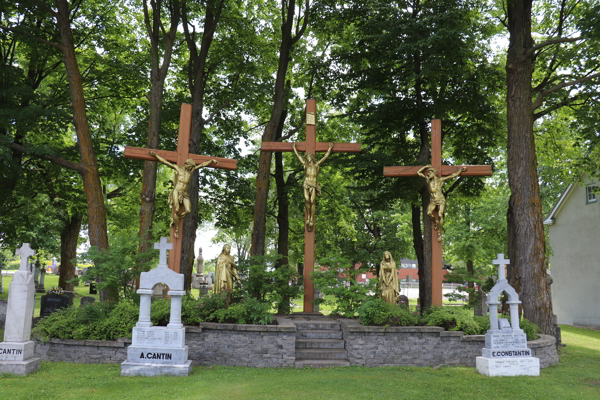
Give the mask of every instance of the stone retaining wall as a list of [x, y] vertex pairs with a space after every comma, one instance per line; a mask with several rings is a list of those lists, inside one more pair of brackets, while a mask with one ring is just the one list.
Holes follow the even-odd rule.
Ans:
[[[349, 360], [351, 365], [374, 367], [385, 366], [422, 366], [457, 365], [474, 367], [476, 357], [480, 356], [484, 343], [484, 335], [466, 336], [461, 332], [446, 331], [438, 327], [376, 327], [362, 326], [355, 320], [340, 320]], [[262, 367], [294, 367], [295, 360], [296, 327], [290, 319], [278, 318], [278, 326], [203, 323], [198, 327], [186, 327], [186, 343], [189, 348], [189, 359], [193, 361], [193, 365], [216, 365]], [[127, 348], [131, 343], [130, 339], [112, 341], [52, 339], [45, 343], [36, 341], [36, 356], [49, 361], [61, 361], [85, 363], [121, 363], [127, 359]], [[541, 369], [558, 363], [554, 337], [543, 335], [537, 340], [528, 342], [528, 347], [533, 350], [533, 356], [539, 358]]]
[[[349, 360], [351, 365], [374, 367], [385, 366], [423, 366], [458, 365], [470, 367], [475, 367], [476, 356], [481, 356], [481, 351], [484, 346], [484, 335], [478, 335], [464, 336], [463, 332], [453, 331], [445, 331], [439, 327], [385, 327], [363, 326], [354, 320], [342, 320], [341, 324]], [[540, 339], [528, 342], [528, 346], [533, 350], [533, 356], [540, 358], [540, 367], [544, 368], [558, 363], [558, 357], [555, 344], [555, 337], [542, 334]]]

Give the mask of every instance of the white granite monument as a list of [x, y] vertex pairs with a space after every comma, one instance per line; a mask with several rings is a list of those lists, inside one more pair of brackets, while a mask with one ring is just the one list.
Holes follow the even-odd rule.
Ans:
[[[527, 347], [527, 338], [525, 332], [520, 328], [519, 321], [518, 307], [520, 303], [518, 293], [509, 285], [505, 275], [505, 265], [511, 261], [504, 259], [504, 254], [498, 254], [497, 259], [493, 260], [493, 264], [498, 264], [498, 280], [488, 295], [487, 305], [489, 314], [490, 328], [485, 335], [485, 345], [482, 351], [482, 356], [476, 358], [476, 368], [479, 373], [488, 376], [518, 376], [523, 375], [540, 376], [540, 366], [539, 359], [532, 356], [532, 350]], [[508, 319], [498, 318], [497, 313], [498, 307], [501, 303], [497, 300], [504, 291], [508, 296], [508, 303], [510, 307], [510, 323]]]
[[20, 270], [14, 273], [8, 299], [4, 336], [4, 342], [0, 343], [0, 373], [10, 373], [20, 375], [26, 375], [40, 369], [40, 358], [34, 358], [35, 342], [30, 340], [33, 312], [35, 304], [35, 289], [34, 278], [28, 267], [28, 258], [34, 256], [36, 251], [31, 249], [28, 243], [24, 243], [22, 247], [16, 250], [16, 254], [20, 256]]
[[[154, 247], [160, 250], [160, 260], [157, 268], [151, 271], [142, 273], [140, 277], [140, 288], [137, 292], [140, 296], [140, 312], [139, 319], [132, 332], [132, 345], [128, 346], [127, 359], [121, 364], [120, 375], [125, 376], [152, 376], [165, 375], [188, 376], [191, 371], [191, 362], [188, 358], [188, 348], [185, 344], [185, 329], [181, 321], [182, 298], [185, 294], [184, 287], [184, 276], [167, 268], [167, 250], [172, 248], [172, 244], [167, 242], [167, 238], [162, 237], [160, 243], [155, 243]], [[171, 297], [171, 310], [169, 324], [165, 327], [152, 326], [151, 317], [151, 305], [152, 289], [156, 283], [164, 283], [171, 289], [168, 293]]]

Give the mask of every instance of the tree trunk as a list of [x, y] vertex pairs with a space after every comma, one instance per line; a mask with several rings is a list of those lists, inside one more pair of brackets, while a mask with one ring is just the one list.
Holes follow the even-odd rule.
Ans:
[[[291, 59], [291, 50], [295, 42], [299, 37], [292, 37], [293, 20], [295, 11], [295, 0], [290, 0], [288, 4], [287, 13], [287, 19], [283, 21], [282, 30], [282, 37], [279, 55], [279, 64], [276, 78], [272, 112], [270, 119], [264, 130], [261, 141], [266, 142], [274, 141], [277, 129], [285, 107], [285, 80], [290, 59]], [[270, 169], [272, 154], [271, 152], [261, 151], [259, 161], [259, 167], [256, 179], [256, 192], [255, 207], [253, 221], [251, 255], [264, 255], [265, 251], [266, 217], [270, 175]]]
[[468, 260], [467, 263], [467, 269], [468, 275], [469, 277], [467, 282], [468, 292], [468, 304], [472, 306], [474, 301], [475, 296], [474, 293], [474, 285], [473, 278], [475, 275], [474, 269], [474, 265], [472, 260]]
[[[104, 199], [95, 153], [92, 142], [86, 113], [82, 78], [78, 68], [72, 33], [70, 25], [68, 4], [66, 0], [56, 0], [58, 10], [56, 17], [60, 33], [63, 55], [63, 60], [67, 74], [72, 104], [73, 117], [80, 155], [80, 163], [83, 167], [84, 191], [86, 195], [88, 208], [88, 232], [91, 245], [104, 249], [108, 249], [108, 241], [105, 214]], [[101, 291], [100, 297], [101, 301], [108, 300], [115, 300], [113, 293], [109, 295]]]
[[[145, 22], [151, 42], [152, 65], [151, 74], [151, 90], [149, 96], [149, 113], [147, 148], [152, 149], [158, 148], [164, 85], [170, 63], [175, 36], [180, 17], [179, 6], [175, 4], [170, 14], [171, 27], [169, 33], [164, 35], [164, 53], [162, 66], [159, 60], [159, 54], [161, 25], [161, 1], [151, 2], [152, 8], [152, 24], [150, 20], [150, 16], [144, 1], [144, 10]], [[156, 185], [157, 165], [156, 161], [144, 161], [142, 184], [140, 192], [140, 254], [153, 249], [153, 240], [152, 229], [153, 218], [156, 208]]]
[[[207, 6], [200, 50], [198, 53], [194, 38], [187, 30], [187, 12], [185, 8], [182, 14], [187, 43], [191, 54], [189, 62], [189, 79], [191, 83], [192, 101], [192, 128], [189, 146], [189, 153], [199, 154], [201, 141], [204, 134], [205, 122], [203, 116], [206, 73], [206, 62], [223, 7], [225, 0], [221, 0], [211, 6]], [[191, 213], [185, 217], [184, 222], [182, 249], [180, 261], [181, 271], [184, 275], [184, 285], [187, 291], [191, 288], [191, 277], [193, 270], [193, 262], [195, 258], [194, 246], [196, 237], [197, 223], [197, 210], [199, 187], [198, 170], [193, 173], [189, 186], [188, 195], [191, 205]]]
[[73, 291], [73, 284], [68, 282], [74, 278], [76, 265], [72, 263], [72, 260], [76, 258], [77, 243], [79, 236], [82, 221], [81, 216], [75, 214], [67, 221], [61, 233], [60, 255], [61, 259], [59, 281], [58, 285], [65, 291]]
[[511, 266], [516, 270], [510, 277], [520, 282], [520, 300], [522, 301], [525, 318], [535, 323], [547, 334], [554, 335], [553, 314], [548, 281], [544, 261], [545, 248], [540, 194], [537, 173], [537, 164], [533, 131], [532, 83], [533, 65], [533, 56], [526, 53], [534, 46], [531, 34], [531, 0], [508, 1], [508, 19], [510, 42], [507, 57], [507, 104], [508, 126], [508, 175], [511, 192], [509, 203], [509, 232], [515, 235], [511, 240], [514, 245], [510, 249]]

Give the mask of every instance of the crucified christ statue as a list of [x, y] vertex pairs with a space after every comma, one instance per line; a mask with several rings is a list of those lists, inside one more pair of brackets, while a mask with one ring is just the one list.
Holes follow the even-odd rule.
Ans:
[[[445, 181], [454, 178], [458, 176], [468, 168], [462, 167], [461, 169], [450, 175], [442, 177], [438, 177], [436, 173], [436, 169], [430, 165], [425, 165], [417, 171], [417, 175], [425, 179], [427, 183], [430, 195], [430, 199], [427, 210], [428, 217], [432, 220], [434, 228], [438, 233], [438, 241], [442, 241], [444, 222], [444, 217], [445, 199], [442, 188]], [[433, 213], [437, 206], [438, 209], [439, 221], [436, 220]], [[421, 173], [427, 168], [427, 175]]]
[[325, 154], [322, 159], [317, 162], [315, 156], [310, 153], [306, 153], [305, 158], [299, 155], [296, 149], [296, 144], [293, 142], [292, 147], [295, 154], [304, 167], [305, 176], [303, 185], [305, 201], [305, 214], [307, 231], [313, 231], [315, 220], [316, 200], [316, 196], [321, 194], [320, 186], [317, 182], [317, 177], [320, 169], [320, 165], [326, 160], [331, 153], [334, 143], [329, 143], [327, 152]]
[[[160, 162], [175, 170], [174, 171], [172, 179], [174, 187], [173, 191], [169, 194], [168, 201], [168, 205], [173, 209], [171, 225], [175, 227], [175, 237], [179, 238], [178, 226], [179, 220], [183, 218], [191, 212], [191, 204], [188, 195], [189, 182], [194, 170], [204, 167], [212, 163], [218, 165], [217, 161], [213, 159], [200, 164], [196, 165], [194, 160], [190, 158], [185, 161], [184, 166], [180, 166], [171, 163], [157, 154], [153, 151], [149, 151], [150, 155], [157, 158]], [[184, 210], [180, 213], [179, 210], [181, 203], [184, 207]]]

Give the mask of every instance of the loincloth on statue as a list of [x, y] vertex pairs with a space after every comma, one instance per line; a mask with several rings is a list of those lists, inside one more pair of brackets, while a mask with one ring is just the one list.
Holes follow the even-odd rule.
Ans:
[[309, 181], [305, 180], [303, 184], [304, 189], [315, 189], [318, 196], [319, 195], [321, 194], [321, 188], [319, 184], [315, 182], [314, 183]]

